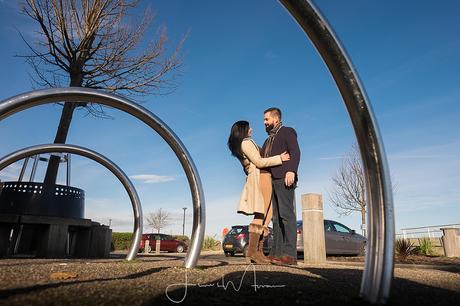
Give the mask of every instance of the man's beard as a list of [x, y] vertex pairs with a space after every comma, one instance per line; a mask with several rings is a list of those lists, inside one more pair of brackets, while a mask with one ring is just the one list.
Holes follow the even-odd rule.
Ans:
[[265, 127], [265, 129], [267, 133], [271, 131], [275, 126], [273, 123]]

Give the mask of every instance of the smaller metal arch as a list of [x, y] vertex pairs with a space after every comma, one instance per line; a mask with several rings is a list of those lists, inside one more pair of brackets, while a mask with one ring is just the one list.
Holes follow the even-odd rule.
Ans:
[[0, 171], [15, 162], [33, 155], [45, 153], [49, 153], [62, 152], [80, 155], [93, 160], [104, 166], [115, 175], [122, 184], [128, 193], [132, 206], [134, 214], [134, 222], [133, 239], [126, 258], [128, 261], [132, 260], [136, 257], [141, 239], [143, 224], [142, 210], [139, 198], [134, 186], [125, 173], [113, 162], [104, 156], [94, 151], [84, 147], [66, 144], [42, 144], [21, 149], [7, 155], [0, 159]]

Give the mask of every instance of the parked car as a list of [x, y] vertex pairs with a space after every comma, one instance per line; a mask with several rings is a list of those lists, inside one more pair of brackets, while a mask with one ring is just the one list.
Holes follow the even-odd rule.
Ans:
[[139, 252], [144, 252], [145, 244], [145, 240], [149, 240], [148, 252], [156, 251], [156, 244], [157, 240], [160, 240], [160, 251], [176, 252], [181, 253], [187, 250], [187, 245], [185, 242], [175, 239], [169, 235], [157, 233], [150, 233], [146, 234], [143, 234], [141, 240]]
[[[233, 256], [237, 253], [243, 253], [244, 256], [246, 256], [248, 246], [249, 238], [248, 225], [239, 225], [235, 226], [232, 226], [231, 230], [227, 234], [224, 238], [222, 244], [223, 249], [226, 256]], [[268, 237], [264, 242], [263, 250], [266, 255], [268, 254], [273, 244], [273, 237], [272, 230], [273, 229], [269, 228], [269, 233]]]
[[[360, 255], [364, 254], [365, 247], [367, 240], [364, 236], [356, 233], [355, 231], [340, 223], [332, 220], [324, 220], [325, 239], [326, 251], [326, 255]], [[302, 220], [297, 220], [297, 252], [303, 252]]]

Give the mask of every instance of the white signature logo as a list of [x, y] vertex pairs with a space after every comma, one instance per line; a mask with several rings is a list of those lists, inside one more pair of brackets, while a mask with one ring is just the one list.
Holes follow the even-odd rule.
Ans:
[[[261, 288], [281, 288], [286, 286], [284, 285], [271, 285], [257, 284], [256, 272], [254, 264], [249, 264], [246, 268], [242, 276], [238, 286], [237, 286], [231, 281], [226, 282], [223, 275], [221, 281], [215, 283], [207, 284], [199, 284], [188, 283], [187, 269], [185, 272], [185, 283], [177, 283], [168, 285], [165, 291], [166, 296], [171, 302], [176, 303], [180, 303], [184, 301], [187, 295], [188, 287], [197, 287], [201, 288], [210, 287], [223, 288], [225, 291], [231, 285], [235, 291], [239, 291], [241, 289], [244, 278], [249, 268], [252, 268], [253, 272], [254, 282], [255, 283], [250, 286], [253, 287], [255, 292]], [[184, 293], [181, 299], [177, 300], [169, 296], [169, 292], [171, 287], [184, 287]]]

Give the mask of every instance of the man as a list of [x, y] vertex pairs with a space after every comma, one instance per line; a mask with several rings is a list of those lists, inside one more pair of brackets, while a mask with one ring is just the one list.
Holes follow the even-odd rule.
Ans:
[[282, 119], [281, 110], [275, 107], [267, 109], [264, 113], [264, 125], [269, 136], [263, 146], [262, 151], [265, 157], [269, 157], [280, 154], [286, 151], [290, 154], [290, 160], [279, 166], [276, 166], [269, 169], [272, 176], [272, 182], [273, 190], [272, 199], [273, 215], [272, 219], [274, 239], [274, 244], [270, 252], [269, 258], [273, 264], [288, 265], [297, 265], [296, 234], [297, 236], [296, 223], [296, 213], [294, 201], [295, 197], [294, 191], [298, 179], [297, 177], [298, 167], [300, 160], [300, 151], [297, 140], [297, 132], [292, 128], [282, 126]]

